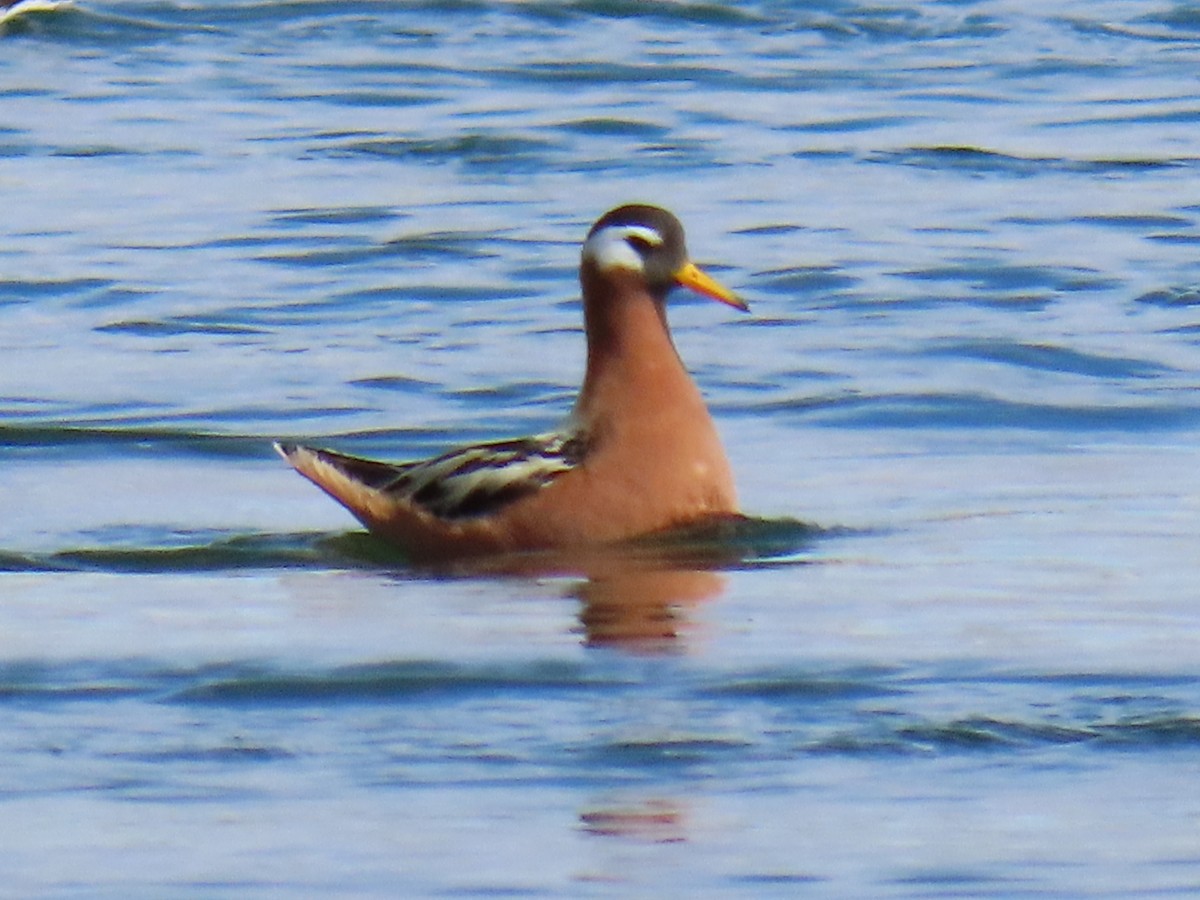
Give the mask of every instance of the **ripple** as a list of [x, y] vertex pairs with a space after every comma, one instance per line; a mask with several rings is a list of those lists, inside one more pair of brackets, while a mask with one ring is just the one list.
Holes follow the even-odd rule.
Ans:
[[1154, 290], [1141, 295], [1135, 298], [1135, 302], [1147, 305], [1168, 308], [1184, 308], [1200, 306], [1200, 288], [1194, 287], [1174, 287]]
[[1196, 223], [1193, 219], [1180, 216], [1161, 214], [1113, 214], [1109, 215], [1088, 215], [1075, 217], [1071, 221], [1087, 224], [1119, 229], [1143, 230], [1154, 228], [1181, 227], [1190, 227]]
[[1173, 371], [1170, 367], [1142, 359], [1087, 353], [1059, 346], [992, 339], [978, 341], [934, 342], [917, 351], [917, 355], [944, 356], [991, 361], [1041, 371], [1051, 371], [1100, 378], [1150, 378]]
[[339, 548], [358, 549], [356, 541], [332, 539], [325, 535], [301, 534], [279, 535], [237, 535], [208, 538], [187, 546], [122, 548], [109, 546], [62, 550], [38, 557], [28, 556], [29, 563], [39, 562], [47, 571], [99, 571], [112, 573], [229, 572], [248, 569], [267, 570], [298, 568], [314, 568], [323, 569], [355, 567], [377, 563], [382, 548], [371, 545], [367, 548], [376, 555], [353, 556]]
[[1119, 748], [1158, 747], [1194, 747], [1200, 745], [1200, 718], [1193, 716], [1152, 716], [1141, 718], [1135, 718], [1112, 724], [1099, 726], [1095, 729], [1097, 738], [1108, 745]]
[[[853, 428], [1023, 429], [1035, 431], [1068, 432], [1110, 431], [1136, 433], [1193, 429], [1200, 420], [1200, 407], [1180, 404], [1094, 405], [1041, 404], [1011, 401], [970, 393], [928, 393], [839, 398], [819, 405], [818, 420], [824, 424]], [[816, 406], [801, 399], [801, 406]]]
[[987, 291], [1011, 291], [1016, 292], [1040, 289], [1056, 292], [1093, 291], [1118, 287], [1120, 282], [1097, 271], [1060, 267], [998, 264], [990, 260], [980, 259], [904, 271], [898, 274], [907, 279], [928, 282], [960, 282], [972, 288]]
[[895, 736], [915, 748], [936, 748], [940, 750], [979, 749], [1004, 749], [1043, 744], [1067, 744], [1091, 740], [1096, 736], [1089, 730], [1035, 722], [1008, 721], [979, 716], [941, 724], [925, 723], [902, 726], [896, 730]]
[[662, 140], [670, 133], [670, 129], [650, 122], [612, 117], [592, 117], [561, 122], [553, 126], [554, 129], [590, 136], [636, 137], [646, 139]]
[[416, 393], [424, 393], [438, 387], [431, 382], [402, 375], [388, 375], [386, 376], [376, 376], [351, 380], [347, 383], [352, 386], [378, 390], [391, 391], [405, 394]]
[[86, 299], [95, 297], [114, 287], [114, 283], [108, 280], [95, 278], [75, 278], [73, 279], [51, 280], [32, 279], [26, 280], [10, 279], [0, 281], [0, 305], [19, 303], [28, 303], [51, 299], [78, 297]]
[[524, 16], [554, 22], [591, 19], [596, 17], [712, 26], [760, 25], [770, 20], [755, 11], [718, 3], [700, 2], [678, 2], [648, 5], [637, 0], [564, 0], [557, 2], [535, 1], [520, 4], [519, 13]]
[[1081, 34], [1122, 38], [1159, 44], [1181, 42], [1191, 43], [1196, 39], [1197, 29], [1193, 18], [1186, 9], [1174, 13], [1143, 17], [1136, 22], [1145, 24], [1122, 24], [1075, 18], [1066, 18], [1062, 21]]
[[1163, 25], [1171, 29], [1180, 39], [1192, 41], [1200, 38], [1200, 14], [1195, 7], [1184, 5], [1176, 5], [1167, 11], [1152, 14], [1148, 14], [1139, 20], [1143, 21]]
[[466, 134], [443, 138], [382, 138], [354, 141], [323, 147], [319, 152], [324, 155], [343, 156], [363, 155], [423, 162], [453, 163], [475, 169], [511, 172], [524, 169], [535, 171], [544, 164], [548, 154], [558, 149], [558, 145], [548, 140], [497, 134]]
[[191, 320], [184, 318], [174, 318], [166, 320], [124, 320], [97, 326], [92, 330], [99, 332], [108, 333], [128, 334], [143, 337], [157, 337], [196, 334], [218, 336], [235, 336], [258, 335], [266, 333], [263, 329], [239, 325], [204, 322]]
[[289, 228], [306, 228], [313, 225], [328, 226], [332, 225], [371, 224], [396, 221], [405, 218], [404, 214], [386, 206], [358, 206], [360, 207], [306, 208], [275, 210], [269, 213], [269, 222], [271, 226]]
[[829, 134], [843, 134], [874, 131], [891, 127], [911, 125], [922, 120], [915, 116], [885, 115], [863, 116], [838, 118], [798, 123], [782, 127], [781, 131], [792, 131], [802, 133]]
[[108, 453], [131, 452], [141, 454], [168, 452], [184, 457], [197, 455], [242, 458], [262, 458], [269, 455], [269, 441], [266, 437], [243, 435], [229, 435], [156, 426], [144, 428], [130, 427], [92, 427], [76, 424], [23, 422], [0, 424], [0, 448], [39, 448], [43, 450], [84, 449], [102, 450]]
[[[193, 573], [291, 569], [336, 570], [369, 569], [394, 573], [402, 571], [427, 572], [427, 567], [414, 567], [403, 552], [363, 531], [274, 533], [148, 531], [134, 526], [93, 535], [96, 545], [71, 547], [38, 554], [0, 550], [0, 572], [22, 572]], [[802, 563], [815, 540], [842, 533], [790, 519], [765, 519], [739, 516], [720, 521], [681, 528], [576, 554], [538, 553], [483, 558], [436, 568], [439, 572], [469, 577], [513, 570], [559, 574], [580, 573], [602, 563], [607, 570], [655, 568], [670, 569], [723, 569]], [[267, 454], [267, 441], [249, 438], [230, 439], [213, 436], [186, 437], [190, 451], [258, 457]], [[64, 435], [33, 432], [25, 435], [26, 440], [103, 441], [107, 432]], [[144, 436], [137, 444], [138, 452], [160, 454], [149, 447]], [[152, 437], [161, 444], [165, 437], [160, 432]]]
[[1015, 751], [1084, 743], [1097, 749], [1144, 750], [1197, 746], [1200, 742], [1200, 720], [1189, 716], [1154, 716], [1113, 723], [1081, 721], [1071, 724], [1001, 719], [984, 716], [972, 716], [945, 722], [923, 721], [909, 722], [881, 732], [866, 728], [859, 732], [845, 732], [819, 741], [810, 747], [811, 751], [823, 754], [961, 753], [970, 752], [1009, 753]]
[[852, 671], [844, 673], [806, 673], [790, 675], [777, 671], [729, 678], [701, 689], [701, 693], [711, 694], [715, 697], [729, 697], [766, 700], [774, 703], [793, 702], [813, 703], [834, 702], [895, 696], [907, 692], [901, 684], [889, 684], [887, 679], [898, 673], [881, 669], [856, 673]]
[[333, 702], [393, 702], [398, 700], [455, 697], [470, 695], [492, 695], [498, 692], [537, 693], [570, 691], [585, 688], [603, 687], [605, 683], [578, 667], [567, 664], [534, 664], [486, 667], [478, 667], [419, 661], [345, 667], [323, 672], [236, 671], [176, 690], [169, 699], [177, 703], [258, 705], [295, 704], [327, 704]]
[[415, 93], [407, 93], [389, 89], [368, 90], [341, 89], [343, 90], [314, 93], [281, 93], [279, 100], [286, 102], [313, 102], [335, 106], [344, 106], [354, 108], [363, 108], [404, 109], [435, 103], [437, 98]]
[[[1168, 169], [1194, 166], [1198, 161], [1192, 157], [1166, 158], [1119, 158], [1072, 159], [1061, 157], [1038, 157], [1013, 155], [970, 146], [938, 146], [934, 147], [916, 147], [891, 151], [875, 151], [867, 157], [868, 161], [882, 164], [906, 166], [932, 170], [985, 175], [990, 174], [1027, 178], [1051, 172], [1062, 172], [1076, 174], [1121, 174], [1136, 170]], [[1073, 121], [1065, 124], [1079, 125], [1083, 122]]]
[[772, 270], [756, 273], [754, 283], [755, 290], [804, 295], [819, 294], [823, 296], [836, 291], [848, 290], [860, 284], [860, 279], [834, 266], [800, 266]]

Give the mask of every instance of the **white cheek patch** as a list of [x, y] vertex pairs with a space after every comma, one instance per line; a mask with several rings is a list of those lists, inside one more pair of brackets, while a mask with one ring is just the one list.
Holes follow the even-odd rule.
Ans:
[[602, 271], [614, 269], [625, 269], [637, 272], [644, 272], [644, 262], [642, 257], [628, 241], [628, 237], [635, 237], [652, 246], [662, 246], [663, 237], [655, 230], [647, 226], [633, 225], [612, 225], [595, 232], [583, 245], [583, 258], [591, 261]]

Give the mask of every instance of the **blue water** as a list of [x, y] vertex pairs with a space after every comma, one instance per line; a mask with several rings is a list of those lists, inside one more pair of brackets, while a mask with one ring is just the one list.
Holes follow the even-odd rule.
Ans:
[[[81, 2], [0, 24], [0, 894], [16, 897], [665, 896], [958, 897], [1200, 896], [1200, 468], [1200, 12], [1191, 4], [1155, 2], [738, 3], [662, 2]], [[602, 211], [632, 199], [663, 204], [683, 219], [694, 256], [752, 303], [750, 317], [680, 294], [671, 307], [677, 343], [717, 415], [753, 526], [709, 544], [637, 554], [605, 573], [416, 570], [357, 532], [354, 521], [271, 454], [269, 440], [292, 437], [393, 459], [547, 428], [568, 409], [583, 368], [576, 271], [580, 239]]]

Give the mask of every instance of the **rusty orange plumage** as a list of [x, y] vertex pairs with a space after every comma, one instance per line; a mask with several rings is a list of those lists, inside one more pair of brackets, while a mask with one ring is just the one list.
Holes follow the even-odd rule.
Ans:
[[275, 445], [294, 468], [348, 509], [368, 530], [421, 561], [489, 553], [576, 548], [617, 541], [738, 513], [733, 476], [711, 415], [672, 342], [666, 318], [666, 295], [679, 284], [745, 311], [745, 303], [689, 261], [682, 227], [671, 213], [653, 206], [631, 205], [612, 210], [594, 224], [584, 244], [580, 272], [587, 343], [587, 369], [578, 399], [566, 421], [554, 431], [532, 437], [457, 448], [430, 460], [396, 465], [293, 444]]

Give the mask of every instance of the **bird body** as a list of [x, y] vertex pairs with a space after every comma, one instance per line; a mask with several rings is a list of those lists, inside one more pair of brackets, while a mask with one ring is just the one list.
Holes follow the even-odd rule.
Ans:
[[276, 445], [287, 461], [349, 510], [374, 534], [398, 546], [415, 559], [436, 559], [487, 553], [573, 548], [611, 542], [738, 513], [732, 473], [713, 422], [670, 337], [665, 308], [667, 293], [680, 283], [741, 309], [746, 305], [688, 261], [681, 226], [670, 213], [651, 206], [625, 206], [612, 211], [595, 223], [584, 246], [581, 276], [588, 353], [585, 379], [572, 413], [556, 431], [527, 438], [458, 448], [427, 461], [393, 465], [290, 444]]

